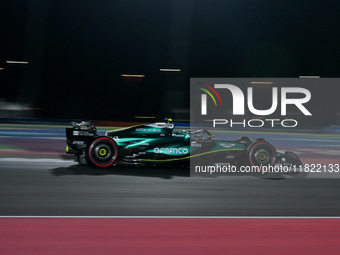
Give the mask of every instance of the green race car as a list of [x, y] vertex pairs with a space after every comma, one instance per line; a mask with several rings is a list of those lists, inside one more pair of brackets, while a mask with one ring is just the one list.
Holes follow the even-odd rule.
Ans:
[[273, 146], [262, 138], [259, 138], [253, 141], [249, 138], [244, 136], [239, 139], [233, 141], [219, 140], [207, 130], [203, 129], [194, 131], [184, 131], [173, 132], [174, 128], [174, 124], [171, 119], [167, 119], [163, 122], [158, 122], [151, 124], [145, 124], [109, 131], [103, 136], [98, 135], [96, 127], [90, 122], [72, 123], [72, 128], [66, 128], [67, 145], [66, 152], [75, 155], [75, 161], [81, 164], [88, 164], [103, 168], [115, 165], [133, 165], [138, 166], [163, 164], [189, 166], [191, 158], [205, 163], [221, 163], [239, 166], [243, 165], [258, 166], [272, 166], [276, 164], [286, 165], [287, 164], [300, 166], [302, 163], [295, 153], [291, 152], [279, 153]]

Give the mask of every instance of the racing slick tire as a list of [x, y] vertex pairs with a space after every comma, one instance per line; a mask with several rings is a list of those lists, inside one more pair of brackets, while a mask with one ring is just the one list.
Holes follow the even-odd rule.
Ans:
[[275, 148], [269, 143], [265, 141], [258, 141], [260, 142], [256, 142], [249, 145], [246, 151], [247, 162], [248, 162], [250, 166], [255, 166], [261, 169], [261, 166], [266, 166], [266, 167], [275, 165], [275, 164], [277, 160], [277, 153]]
[[96, 138], [90, 143], [88, 145], [86, 149], [86, 156], [87, 162], [94, 165], [95, 166], [104, 168], [107, 167], [111, 166], [116, 160], [118, 156], [118, 147], [114, 140], [108, 137], [104, 137], [102, 136]]

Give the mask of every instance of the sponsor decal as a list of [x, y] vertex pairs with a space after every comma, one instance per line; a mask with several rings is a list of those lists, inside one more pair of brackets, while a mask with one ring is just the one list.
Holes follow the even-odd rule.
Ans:
[[159, 148], [157, 147], [153, 149], [154, 153], [159, 154], [170, 154], [179, 155], [188, 154], [189, 152], [190, 151], [186, 148]]
[[192, 142], [191, 145], [193, 147], [199, 148], [203, 146], [202, 145], [201, 143]]
[[157, 122], [154, 124], [149, 124], [146, 126], [151, 127], [166, 128], [170, 128], [170, 129], [174, 128], [174, 124], [172, 123], [157, 123]]
[[157, 133], [161, 132], [161, 130], [156, 128], [136, 128], [135, 131], [140, 132], [159, 132]]
[[141, 141], [130, 141], [131, 146], [132, 145], [141, 146], [147, 146], [150, 144], [148, 143], [143, 141], [139, 142]]
[[227, 143], [220, 143], [220, 145], [226, 148], [231, 148], [235, 146], [235, 144]]
[[94, 134], [92, 133], [90, 133], [86, 131], [73, 131], [73, 135], [76, 136], [94, 136]]
[[214, 166], [217, 167], [230, 166], [230, 163], [226, 162], [218, 162], [220, 163], [215, 163]]
[[72, 144], [83, 145], [84, 143], [84, 141], [73, 141]]

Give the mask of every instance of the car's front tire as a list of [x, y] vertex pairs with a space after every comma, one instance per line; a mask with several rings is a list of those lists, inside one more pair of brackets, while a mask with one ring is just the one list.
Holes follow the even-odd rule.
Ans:
[[88, 144], [86, 151], [86, 155], [87, 161], [94, 165], [95, 166], [104, 168], [107, 167], [111, 166], [116, 160], [118, 156], [118, 147], [116, 143], [111, 138], [102, 136], [104, 137], [99, 137], [95, 138], [92, 142]]

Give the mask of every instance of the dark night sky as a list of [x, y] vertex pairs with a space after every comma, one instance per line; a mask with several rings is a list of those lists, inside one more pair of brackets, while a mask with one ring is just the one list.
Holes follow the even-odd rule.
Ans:
[[[41, 107], [46, 110], [38, 113], [39, 117], [60, 118], [122, 119], [130, 119], [137, 115], [164, 116], [169, 110], [163, 106], [169, 104], [169, 97], [164, 95], [168, 93], [183, 99], [173, 100], [174, 108], [187, 108], [189, 104], [189, 77], [297, 77], [301, 75], [319, 75], [323, 77], [338, 77], [340, 68], [339, 60], [340, 54], [339, 17], [340, 5], [335, 1], [283, 1], [248, 0], [226, 1], [203, 0], [181, 1], [132, 0], [116, 1], [73, 1], [59, 0], [39, 1], [45, 3], [46, 8], [29, 8], [29, 0], [2, 1], [0, 12], [0, 66], [5, 68], [0, 77], [0, 98], [29, 101], [34, 107]], [[182, 68], [181, 74], [166, 74], [158, 71], [165, 67]], [[15, 66], [6, 64], [6, 60], [29, 60], [29, 66]], [[121, 78], [122, 73], [146, 74], [144, 79]]]

